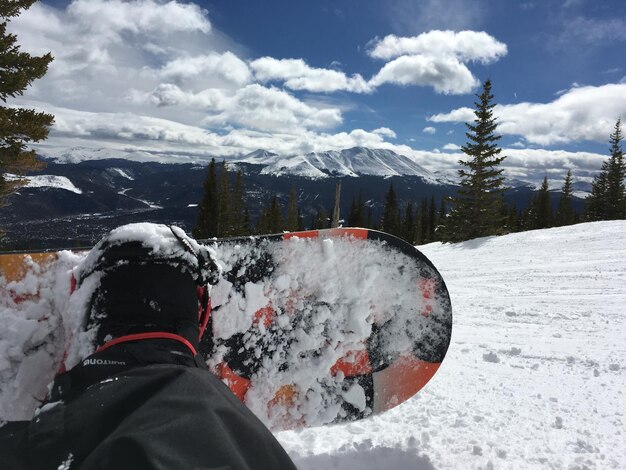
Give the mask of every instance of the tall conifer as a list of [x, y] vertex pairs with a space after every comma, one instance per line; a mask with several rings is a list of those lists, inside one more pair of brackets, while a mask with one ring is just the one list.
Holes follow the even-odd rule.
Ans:
[[292, 186], [288, 203], [287, 211], [286, 224], [285, 230], [292, 232], [297, 231], [300, 225], [299, 218], [298, 203], [298, 199], [297, 192], [295, 186]]
[[451, 199], [452, 208], [446, 220], [445, 241], [460, 241], [478, 237], [501, 233], [505, 222], [502, 209], [503, 199], [502, 195], [506, 188], [503, 185], [504, 179], [500, 165], [505, 157], [500, 156], [501, 150], [496, 143], [502, 136], [495, 134], [497, 123], [492, 111], [495, 106], [491, 92], [491, 81], [487, 80], [483, 85], [483, 90], [475, 104], [475, 118], [473, 124], [465, 123], [469, 131], [466, 134], [468, 141], [461, 149], [469, 158], [459, 162], [464, 168], [460, 169], [461, 187], [455, 197]]
[[574, 222], [575, 213], [572, 204], [572, 199], [573, 195], [571, 169], [568, 172], [565, 178], [561, 191], [561, 195], [559, 199], [559, 204], [556, 216], [556, 226], [564, 226], [573, 224]]
[[610, 151], [611, 155], [607, 161], [603, 162], [600, 173], [593, 178], [591, 194], [586, 198], [586, 207], [585, 218], [590, 221], [603, 220], [622, 219], [626, 218], [626, 199], [624, 183], [624, 179], [626, 176], [626, 165], [621, 144], [622, 139], [621, 122], [619, 118], [616, 123], [614, 132], [610, 136]]
[[[49, 127], [53, 124], [54, 119], [53, 115], [21, 107], [0, 106], [0, 206], [4, 203], [4, 199], [22, 184], [22, 180], [8, 180], [4, 175], [9, 172], [20, 174], [30, 170], [40, 169], [44, 166], [42, 162], [37, 161], [35, 151], [26, 149], [28, 144], [45, 140], [48, 136]], [[24, 90], [30, 86], [33, 81], [44, 76], [52, 59], [50, 52], [39, 57], [20, 51], [16, 35], [7, 33], [7, 23], [32, 5], [35, 0], [0, 1], [0, 99], [5, 105], [8, 99], [23, 95]]]
[[208, 166], [207, 175], [203, 183], [203, 196], [198, 208], [198, 212], [196, 224], [192, 232], [193, 236], [198, 239], [210, 238], [219, 236], [218, 231], [218, 215], [219, 211], [218, 202], [217, 179], [215, 159], [212, 159]]
[[398, 218], [399, 207], [395, 191], [393, 187], [393, 183], [391, 183], [387, 193], [380, 225], [381, 225], [381, 230], [393, 235], [400, 235], [401, 230], [399, 216]]

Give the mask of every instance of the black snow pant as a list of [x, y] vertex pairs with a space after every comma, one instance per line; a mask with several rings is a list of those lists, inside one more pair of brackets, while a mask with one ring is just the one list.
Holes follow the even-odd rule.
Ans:
[[0, 428], [0, 467], [4, 469], [169, 469], [295, 469], [294, 464], [271, 433], [227, 388], [181, 345], [172, 340], [145, 340], [132, 343], [123, 343], [91, 356], [74, 368], [56, 379], [48, 402], [30, 422], [9, 422]]

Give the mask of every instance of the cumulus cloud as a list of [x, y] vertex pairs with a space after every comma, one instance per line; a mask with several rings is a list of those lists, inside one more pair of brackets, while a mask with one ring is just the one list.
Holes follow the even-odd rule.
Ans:
[[486, 64], [497, 60], [507, 53], [507, 46], [484, 32], [466, 31], [456, 32], [435, 30], [412, 37], [399, 37], [391, 34], [382, 39], [376, 39], [370, 45], [369, 55], [374, 58], [389, 60], [369, 81], [370, 85], [376, 87], [386, 83], [405, 85], [432, 86], [436, 92], [446, 94], [462, 94], [471, 92], [479, 83], [465, 63], [476, 61]]
[[276, 88], [269, 88], [256, 84], [251, 84], [237, 91], [233, 96], [226, 99], [223, 108], [216, 113], [205, 118], [203, 124], [214, 125], [222, 125], [231, 123], [256, 129], [269, 130], [281, 130], [303, 128], [321, 129], [334, 127], [342, 123], [342, 116], [340, 110], [335, 108], [318, 108], [307, 104], [297, 99], [288, 93]]
[[422, 131], [425, 133], [432, 135], [433, 135], [436, 133], [437, 129], [431, 126], [426, 126]]
[[496, 61], [507, 54], [507, 46], [485, 32], [469, 31], [462, 31], [458, 32], [434, 30], [414, 37], [399, 37], [395, 35], [389, 35], [381, 40], [376, 40], [370, 44], [369, 55], [374, 58], [387, 60], [406, 55], [452, 56], [463, 62], [476, 61], [486, 64]]
[[[25, 49], [38, 53], [51, 49], [55, 59], [48, 74], [28, 90], [27, 99], [49, 103], [45, 108], [88, 110], [112, 117], [121, 110], [134, 116], [152, 117], [191, 126], [214, 128], [222, 132], [232, 126], [245, 126], [252, 130], [313, 129], [327, 129], [342, 123], [342, 111], [332, 104], [304, 102], [286, 91], [254, 84], [254, 76], [246, 61], [233, 51], [238, 47], [212, 28], [206, 11], [194, 4], [175, 1], [163, 2], [152, 0], [121, 1], [76, 0], [62, 10], [38, 3], [12, 22], [10, 27], [23, 38]], [[347, 78], [343, 85], [356, 87], [359, 80], [331, 70], [334, 77]], [[81, 124], [71, 127], [77, 133], [91, 138], [103, 132], [81, 134]], [[312, 80], [317, 69], [305, 68], [303, 72], [312, 72]], [[320, 80], [326, 79], [328, 75], [322, 73]]]
[[443, 146], [443, 150], [454, 151], [460, 150], [461, 148], [462, 147], [453, 143], [448, 143]]
[[461, 107], [463, 108], [458, 108], [447, 113], [439, 113], [428, 117], [429, 121], [440, 123], [441, 122], [468, 122], [472, 121], [475, 117], [474, 111], [470, 108], [466, 107]]
[[446, 94], [459, 94], [471, 92], [479, 83], [466, 66], [453, 58], [422, 56], [402, 56], [386, 64], [370, 81], [372, 85], [377, 87], [387, 83], [405, 85], [432, 86], [436, 92]]
[[212, 78], [217, 78], [227, 82], [231, 82], [235, 85], [245, 85], [251, 81], [251, 73], [246, 63], [230, 51], [222, 54], [213, 53], [197, 56], [176, 58], [166, 63], [159, 71], [159, 76], [167, 80], [176, 80], [183, 81], [187, 79], [201, 77], [205, 80]]
[[346, 91], [358, 93], [365, 93], [372, 92], [371, 88], [361, 75], [355, 74], [351, 77], [338, 70], [309, 67], [303, 59], [277, 59], [270, 57], [262, 57], [251, 62], [250, 66], [258, 80], [262, 82], [277, 81], [283, 81], [285, 86], [293, 90], [305, 90], [313, 92], [325, 92]]
[[395, 139], [397, 135], [393, 130], [385, 127], [381, 127], [372, 131], [372, 133], [377, 134], [381, 136], [387, 137]]
[[[581, 86], [572, 88], [550, 103], [520, 103], [512, 105], [497, 105], [494, 109], [494, 114], [498, 120], [498, 133], [521, 136], [528, 142], [541, 145], [549, 145], [585, 141], [606, 141], [618, 117], [626, 115], [626, 84], [619, 83], [599, 86]], [[428, 118], [431, 122], [467, 122], [474, 119], [473, 111], [468, 108], [460, 108], [447, 113], [434, 115]]]

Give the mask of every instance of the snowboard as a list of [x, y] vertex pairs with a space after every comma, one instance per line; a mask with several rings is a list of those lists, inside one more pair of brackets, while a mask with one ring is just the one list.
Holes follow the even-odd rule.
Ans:
[[[340, 228], [230, 239], [198, 241], [214, 248], [223, 276], [210, 292], [211, 312], [208, 329], [199, 347], [210, 369], [273, 431], [295, 429], [358, 420], [387, 411], [412, 397], [432, 378], [442, 363], [450, 341], [452, 317], [449, 295], [443, 279], [431, 262], [416, 248], [396, 237], [372, 229]], [[0, 255], [0, 273], [7, 282], [19, 280], [34, 270], [40, 272], [60, 261], [54, 253]], [[24, 301], [18, 295], [13, 299], [17, 303]]]

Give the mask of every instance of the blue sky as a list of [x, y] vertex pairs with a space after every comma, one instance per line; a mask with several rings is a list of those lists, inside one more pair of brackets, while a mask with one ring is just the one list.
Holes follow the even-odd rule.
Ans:
[[53, 156], [75, 147], [157, 155], [163, 159], [201, 159], [213, 156], [236, 156], [261, 148], [284, 155], [361, 146], [393, 149], [435, 171], [454, 172], [465, 137], [465, 120], [470, 119], [474, 98], [485, 78], [492, 79], [508, 175], [537, 181], [547, 174], [556, 184], [570, 167], [576, 179], [589, 180], [606, 156], [608, 136], [619, 116], [626, 118], [626, 2], [619, 0], [540, 0], [532, 1], [464, 0], [224, 1], [194, 2], [76, 0], [72, 2], [40, 2], [10, 24], [26, 50], [38, 53], [50, 50], [56, 58], [48, 74], [15, 103], [52, 111], [58, 117], [50, 139], [40, 150]]

